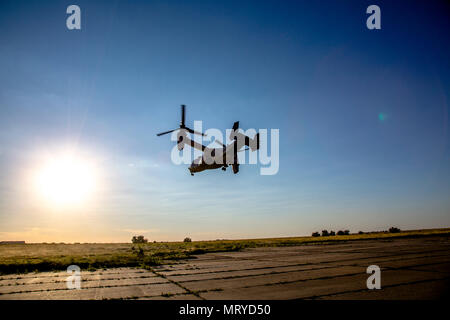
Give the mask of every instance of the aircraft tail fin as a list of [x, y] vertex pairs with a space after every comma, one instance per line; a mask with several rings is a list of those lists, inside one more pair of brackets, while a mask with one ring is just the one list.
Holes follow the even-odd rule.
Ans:
[[259, 133], [256, 134], [253, 139], [244, 134], [240, 132], [238, 132], [239, 126], [239, 121], [235, 121], [233, 125], [232, 130], [233, 130], [230, 134], [230, 139], [234, 139], [235, 141], [239, 140], [242, 144], [242, 140], [244, 143], [244, 145], [248, 147], [253, 151], [259, 150], [260, 146], [260, 137]]
[[257, 133], [253, 139], [248, 137], [249, 136], [245, 136], [245, 145], [251, 149], [251, 151], [254, 151], [259, 150], [260, 146], [260, 140], [259, 133]]

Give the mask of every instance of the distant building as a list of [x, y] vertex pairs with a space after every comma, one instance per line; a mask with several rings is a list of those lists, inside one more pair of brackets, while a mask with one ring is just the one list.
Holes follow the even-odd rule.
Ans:
[[0, 241], [0, 244], [25, 244], [25, 241]]

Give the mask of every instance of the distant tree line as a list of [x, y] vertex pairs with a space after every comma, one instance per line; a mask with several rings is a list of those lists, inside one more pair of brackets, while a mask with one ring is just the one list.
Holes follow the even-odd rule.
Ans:
[[349, 235], [350, 233], [349, 229], [344, 231], [340, 230], [336, 233], [335, 231], [322, 230], [322, 231], [321, 235], [319, 232], [313, 232], [312, 235], [313, 237], [317, 237], [321, 236], [324, 237], [328, 236], [343, 235]]
[[140, 236], [133, 236], [132, 241], [132, 243], [147, 243], [148, 241], [148, 239], [145, 239], [143, 235], [138, 235]]
[[[343, 230], [345, 231], [340, 230], [336, 233], [335, 231], [322, 230], [322, 232], [321, 233], [317, 232], [313, 232], [312, 235], [314, 237], [318, 237], [322, 236], [323, 237], [332, 236], [339, 235], [337, 236], [345, 235], [349, 235], [351, 231], [347, 230]], [[394, 233], [398, 233], [402, 231], [398, 228], [396, 227], [392, 227], [387, 231], [383, 231], [385, 232]], [[363, 231], [359, 231], [358, 234], [364, 234], [364, 232]]]

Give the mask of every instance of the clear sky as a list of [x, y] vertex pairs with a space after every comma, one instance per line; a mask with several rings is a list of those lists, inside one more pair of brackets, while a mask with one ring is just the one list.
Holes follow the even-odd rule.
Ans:
[[[354, 232], [386, 229], [394, 225], [404, 229], [450, 227], [449, 95], [450, 91], [450, 6], [444, 1], [121, 1], [3, 1], [0, 9], [0, 240], [90, 242], [129, 241], [134, 234], [143, 234], [151, 240], [180, 240], [189, 235], [194, 240], [310, 235], [312, 231], [348, 229]], [[156, 133], [174, 128], [179, 124], [180, 104], [187, 104], [187, 124], [192, 125], [194, 120], [203, 120], [203, 127], [225, 130], [238, 120], [243, 128], [275, 128], [280, 130], [280, 167], [277, 176], [260, 176], [259, 165], [242, 166], [238, 175], [218, 170], [203, 172], [191, 177], [186, 165], [175, 166], [169, 159], [174, 144], [168, 135], [156, 138]], [[49, 205], [36, 192], [30, 179], [46, 156], [56, 157], [68, 150], [95, 165], [96, 189], [86, 201], [67, 207]], [[66, 25], [66, 7], [76, 3], [81, 9], [81, 30], [67, 30]], [[368, 30], [366, 8], [373, 3], [381, 7], [381, 30]]]

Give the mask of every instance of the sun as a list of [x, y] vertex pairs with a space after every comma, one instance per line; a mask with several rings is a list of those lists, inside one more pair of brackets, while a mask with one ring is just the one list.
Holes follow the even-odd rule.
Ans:
[[95, 191], [97, 179], [96, 170], [93, 164], [89, 161], [73, 154], [64, 154], [47, 159], [40, 168], [36, 171], [35, 180], [36, 189], [42, 198], [53, 205], [60, 206], [64, 206], [79, 205], [85, 203]]

